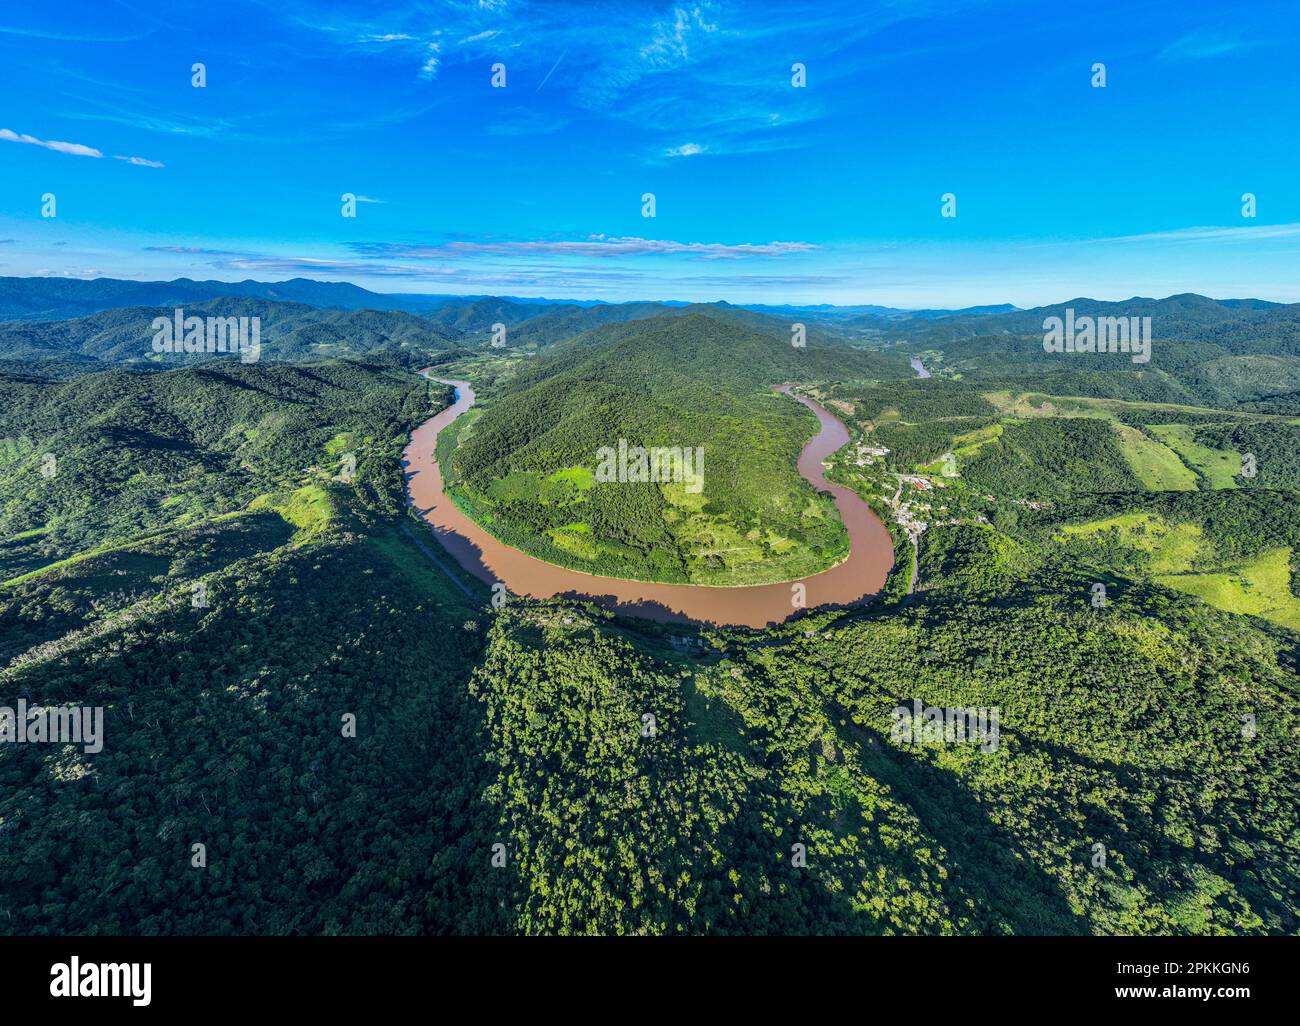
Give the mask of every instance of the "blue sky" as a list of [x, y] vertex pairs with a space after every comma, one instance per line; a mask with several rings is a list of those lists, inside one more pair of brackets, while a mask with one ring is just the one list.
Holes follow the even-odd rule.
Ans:
[[[232, 2], [202, 4], [65, 0], [57, 6], [7, 4], [0, 19], [0, 274], [346, 280], [381, 291], [594, 298], [856, 303], [949, 307], [1006, 301], [1026, 306], [1086, 295], [1109, 299], [1187, 292], [1300, 301], [1300, 15], [1296, 4], [842, 2], [524, 3], [508, 0], [402, 3]], [[341, 194], [359, 196], [356, 218], [341, 217]], [[942, 194], [956, 195], [956, 218], [940, 217]], [[193, 63], [206, 64], [206, 88], [191, 87]], [[1106, 88], [1091, 87], [1094, 63], [1106, 64]], [[1241, 196], [1256, 195], [1257, 217], [1243, 218]], [[491, 87], [493, 63], [506, 65], [505, 88]], [[41, 217], [43, 194], [54, 193], [57, 217]], [[656, 195], [656, 217], [641, 216], [645, 192]], [[794, 63], [806, 66], [806, 87], [791, 85]]]

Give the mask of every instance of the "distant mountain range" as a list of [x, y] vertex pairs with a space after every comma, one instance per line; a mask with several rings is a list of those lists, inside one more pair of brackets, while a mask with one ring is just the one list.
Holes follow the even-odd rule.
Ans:
[[301, 303], [321, 308], [390, 310], [426, 314], [448, 305], [487, 301], [529, 305], [539, 309], [558, 304], [581, 307], [604, 305], [594, 301], [527, 299], [508, 297], [377, 293], [349, 283], [324, 282], [301, 278], [280, 282], [192, 280], [185, 277], [171, 281], [146, 282], [108, 278], [83, 280], [57, 277], [0, 277], [0, 320], [31, 319], [64, 319], [126, 306], [162, 306], [195, 303], [226, 296]]
[[1287, 306], [1258, 299], [1211, 299], [1190, 293], [1161, 300], [1137, 297], [1114, 304], [1084, 298], [1027, 310], [1006, 303], [954, 309], [906, 309], [875, 305], [690, 303], [674, 300], [610, 303], [599, 301], [480, 295], [458, 296], [374, 292], [353, 284], [296, 278], [280, 282], [191, 280], [148, 282], [108, 278], [86, 280], [57, 277], [0, 277], [0, 320], [63, 320], [125, 307], [171, 307], [227, 297], [301, 304], [322, 309], [394, 311], [415, 314], [458, 336], [489, 332], [496, 322], [511, 328], [537, 318], [546, 318], [527, 328], [528, 340], [543, 344], [590, 327], [670, 313], [686, 307], [743, 310], [776, 318], [801, 317], [841, 333], [912, 330], [916, 321], [934, 322], [934, 329], [950, 336], [982, 331], [992, 325], [1005, 330], [1041, 330], [1042, 318], [1068, 308], [1144, 316], [1157, 310], [1162, 317], [1222, 323]]
[[916, 310], [873, 305], [840, 306], [820, 304], [816, 305], [746, 305], [746, 309], [780, 316], [797, 315], [840, 320], [851, 323], [857, 320], [867, 324], [880, 320], [887, 321], [954, 316], [974, 316], [1012, 312], [1020, 309], [1012, 304], [1001, 304], [950, 310], [940, 309], [926, 309]]
[[[435, 321], [467, 330], [455, 320], [462, 318], [476, 330], [501, 320], [509, 326], [558, 306], [585, 309], [633, 306], [662, 309], [696, 305], [676, 300], [628, 303], [607, 303], [603, 301], [512, 297], [377, 293], [352, 284], [296, 278], [281, 282], [192, 280], [188, 278], [151, 282], [106, 278], [84, 280], [58, 277], [0, 277], [0, 320], [66, 319], [126, 306], [159, 306], [191, 304], [227, 296], [301, 303], [322, 308], [392, 310], [432, 316]], [[756, 305], [744, 308], [777, 316], [800, 315], [824, 319], [848, 320], [859, 316], [892, 320], [1009, 312], [1018, 309], [1009, 304], [953, 310], [911, 310], [871, 305]], [[609, 317], [606, 322], [629, 318]]]
[[[386, 357], [405, 364], [491, 346], [497, 325], [505, 325], [505, 345], [516, 351], [541, 351], [572, 339], [576, 349], [600, 347], [643, 331], [638, 322], [700, 315], [747, 332], [791, 342], [793, 325], [804, 324], [805, 357], [822, 350], [873, 349], [891, 353], [891, 374], [909, 375], [904, 354], [919, 356], [939, 375], [981, 379], [991, 387], [1024, 387], [1030, 379], [1038, 390], [1184, 403], [1257, 404], [1280, 412], [1294, 409], [1300, 396], [1300, 306], [1250, 299], [1217, 300], [1194, 294], [1104, 302], [1082, 297], [1029, 311], [1006, 304], [951, 310], [904, 311], [888, 307], [657, 302], [600, 303], [484, 296], [470, 297], [386, 295], [348, 284], [295, 279], [283, 282], [141, 282], [111, 279], [0, 278], [0, 366], [13, 367], [40, 360], [45, 374], [65, 374], [95, 362], [158, 363], [151, 349], [152, 321], [182, 305], [188, 314], [260, 317], [262, 360], [291, 361], [329, 357]], [[1042, 349], [1045, 318], [1064, 317], [1069, 309], [1078, 317], [1151, 317], [1155, 356], [1148, 365], [1103, 356], [1063, 359]], [[210, 357], [198, 354], [179, 358], [190, 363]]]

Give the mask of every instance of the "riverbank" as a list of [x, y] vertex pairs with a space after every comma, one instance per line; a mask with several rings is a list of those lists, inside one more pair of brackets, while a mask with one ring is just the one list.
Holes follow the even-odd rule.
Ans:
[[[893, 546], [887, 529], [870, 507], [853, 491], [825, 480], [822, 461], [849, 441], [846, 426], [816, 402], [790, 393], [788, 385], [778, 388], [817, 414], [821, 430], [800, 452], [798, 471], [812, 486], [831, 493], [850, 538], [850, 555], [836, 566], [799, 581], [735, 587], [645, 582], [598, 576], [544, 562], [500, 542], [463, 512], [446, 492], [436, 456], [438, 434], [475, 404], [475, 394], [469, 382], [430, 378], [455, 388], [455, 402], [416, 429], [404, 453], [409, 500], [459, 566], [489, 585], [503, 584], [509, 594], [541, 599], [559, 596], [589, 600], [612, 610], [662, 622], [687, 622], [726, 626], [764, 627], [785, 621], [800, 608], [852, 604], [880, 592], [893, 565]], [[803, 606], [797, 605], [801, 586]]]

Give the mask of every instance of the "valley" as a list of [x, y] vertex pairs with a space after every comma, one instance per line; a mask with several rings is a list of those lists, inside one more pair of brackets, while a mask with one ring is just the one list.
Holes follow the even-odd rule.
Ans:
[[[856, 336], [828, 318], [796, 349], [781, 318], [723, 307], [588, 314], [479, 300], [443, 307], [427, 334], [421, 317], [385, 324], [362, 311], [342, 343], [314, 334], [337, 314], [279, 310], [257, 364], [187, 357], [161, 367], [124, 335], [15, 320], [0, 335], [0, 706], [71, 703], [104, 709], [104, 751], [0, 745], [0, 928], [39, 933], [461, 933], [1210, 934], [1300, 930], [1296, 776], [1300, 405], [1285, 391], [1241, 401], [1199, 394], [1197, 359], [1225, 357], [1156, 333], [1152, 365], [1075, 373], [1007, 362], [1006, 311], [952, 318], [986, 334], [987, 359], [943, 317]], [[912, 704], [1000, 710], [997, 748], [898, 743], [893, 712]], [[702, 489], [661, 481], [597, 481], [599, 450], [632, 445], [704, 448]], [[476, 317], [519, 317], [585, 331], [495, 348]], [[194, 840], [205, 842], [215, 873], [187, 875]], [[734, 530], [751, 558], [730, 562], [715, 549]], [[577, 523], [588, 526], [592, 548], [552, 543]], [[807, 848], [807, 869], [790, 864], [793, 844]], [[147, 308], [121, 322], [148, 328]]]
[[[464, 994], [470, 1008], [616, 1009], [638, 985], [625, 970], [637, 938], [771, 938], [769, 962], [709, 997], [733, 1016], [792, 975], [786, 947], [815, 942], [819, 981], [847, 978], [869, 994], [924, 978], [969, 980], [1012, 1016], [1202, 1006], [1239, 1019], [1293, 997], [1285, 937], [1300, 938], [1300, 137], [1285, 128], [1295, 95], [1300, 4], [898, 3], [891, 0], [451, 0], [193, 4], [68, 0], [9, 6], [0, 21], [7, 112], [0, 122], [0, 980], [12, 1020], [148, 1008], [170, 1021], [206, 1014], [400, 1017], [412, 993]], [[669, 995], [693, 944], [653, 943], [650, 991]], [[482, 997], [494, 937], [520, 955]], [[557, 940], [584, 937], [580, 983]]]

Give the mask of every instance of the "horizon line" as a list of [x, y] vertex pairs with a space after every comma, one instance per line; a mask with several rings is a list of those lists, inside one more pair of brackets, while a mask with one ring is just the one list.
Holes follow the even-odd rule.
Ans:
[[1268, 299], [1261, 296], [1229, 296], [1217, 297], [1191, 290], [1161, 296], [1134, 294], [1121, 299], [1101, 299], [1085, 295], [1076, 295], [1049, 303], [1021, 306], [1006, 301], [965, 304], [961, 306], [897, 306], [884, 302], [831, 303], [821, 302], [740, 302], [723, 298], [708, 300], [690, 300], [659, 297], [612, 300], [578, 296], [527, 296], [510, 293], [423, 292], [387, 292], [361, 285], [349, 279], [331, 280], [298, 276], [276, 280], [252, 278], [195, 278], [184, 276], [169, 279], [120, 277], [115, 275], [88, 276], [52, 274], [48, 275], [0, 275], [0, 281], [127, 282], [144, 285], [169, 285], [179, 282], [265, 285], [270, 286], [304, 282], [316, 285], [352, 287], [374, 296], [400, 298], [421, 297], [471, 300], [490, 299], [525, 302], [574, 303], [614, 306], [642, 303], [689, 306], [696, 305], [727, 305], [741, 308], [848, 309], [868, 307], [905, 312], [945, 311], [954, 312], [992, 307], [1006, 307], [1005, 313], [1027, 312], [1079, 301], [1102, 303], [1119, 303], [1137, 301], [1159, 302], [1186, 296], [1193, 296], [1217, 303], [1236, 302], [1260, 302], [1280, 306], [1300, 306], [1300, 302]]

